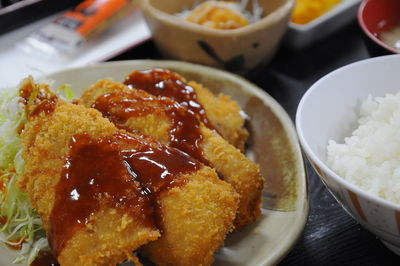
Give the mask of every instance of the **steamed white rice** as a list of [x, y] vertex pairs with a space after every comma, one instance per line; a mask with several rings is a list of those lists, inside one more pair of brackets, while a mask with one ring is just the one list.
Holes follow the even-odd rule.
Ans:
[[400, 93], [393, 95], [388, 94], [384, 97], [379, 97], [373, 98], [370, 95], [367, 100], [362, 104], [360, 112], [359, 126], [352, 134], [352, 136], [345, 139], [343, 144], [339, 144], [331, 139], [328, 144], [328, 166], [339, 175], [362, 189], [388, 200], [396, 203], [400, 203]]

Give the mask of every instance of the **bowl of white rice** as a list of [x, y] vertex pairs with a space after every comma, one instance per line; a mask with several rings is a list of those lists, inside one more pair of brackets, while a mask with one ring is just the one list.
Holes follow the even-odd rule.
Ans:
[[345, 66], [330, 73], [312, 85], [302, 98], [297, 110], [296, 119], [296, 126], [301, 145], [310, 162], [328, 189], [353, 218], [383, 241], [388, 248], [400, 255], [400, 55], [390, 55], [361, 61]]

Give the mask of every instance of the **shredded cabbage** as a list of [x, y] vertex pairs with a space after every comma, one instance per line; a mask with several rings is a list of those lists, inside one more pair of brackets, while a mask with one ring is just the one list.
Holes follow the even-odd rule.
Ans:
[[19, 90], [15, 88], [0, 90], [0, 242], [11, 246], [22, 247], [18, 251], [18, 255], [13, 263], [23, 263], [29, 265], [35, 258], [40, 250], [48, 248], [48, 244], [40, 217], [31, 205], [27, 195], [20, 191], [17, 185], [19, 177], [24, 172], [24, 162], [21, 156], [22, 149], [20, 135], [18, 134], [21, 126], [25, 122], [26, 118], [24, 106], [19, 95]]
[[[68, 87], [69, 86], [65, 84], [63, 85], [62, 85], [56, 89], [59, 95], [60, 96], [64, 99], [69, 102], [73, 100], [74, 99], [74, 95], [72, 90]], [[65, 94], [63, 95], [62, 96], [62, 91]]]
[[[32, 206], [27, 195], [18, 188], [18, 184], [19, 178], [24, 171], [25, 162], [21, 156], [22, 151], [21, 140], [19, 132], [26, 120], [25, 107], [19, 94], [19, 88], [9, 88], [7, 89], [0, 89], [0, 242], [9, 246], [17, 247], [18, 253], [13, 263], [22, 263], [28, 265], [32, 263], [37, 256], [40, 250], [48, 250], [49, 246], [45, 232], [42, 226], [42, 222], [38, 214]], [[56, 89], [56, 90], [64, 100], [71, 101], [74, 97], [71, 89], [67, 85], [63, 85]], [[34, 90], [29, 100], [31, 102], [38, 92]]]

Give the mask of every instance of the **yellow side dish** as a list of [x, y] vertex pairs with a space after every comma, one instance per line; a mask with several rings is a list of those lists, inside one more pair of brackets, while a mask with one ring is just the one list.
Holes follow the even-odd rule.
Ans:
[[235, 29], [246, 26], [250, 23], [247, 19], [238, 9], [236, 4], [231, 2], [217, 1], [208, 1], [201, 4], [194, 9], [186, 18], [187, 21], [191, 22], [208, 27], [216, 29], [221, 29], [225, 30], [230, 29]]
[[291, 22], [298, 24], [306, 24], [322, 15], [332, 9], [332, 8], [343, 0], [296, 0], [296, 4], [292, 15]]

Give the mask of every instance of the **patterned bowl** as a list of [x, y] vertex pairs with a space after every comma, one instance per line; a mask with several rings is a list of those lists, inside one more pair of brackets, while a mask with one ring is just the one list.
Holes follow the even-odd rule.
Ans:
[[179, 60], [202, 64], [221, 68], [238, 73], [243, 74], [256, 67], [264, 64], [271, 60], [288, 25], [292, 9], [294, 5], [294, 0], [258, 0], [259, 4], [263, 9], [263, 14], [260, 20], [247, 26], [241, 28], [229, 30], [222, 30], [209, 28], [194, 23], [188, 22], [175, 15], [176, 14], [186, 9], [191, 9], [197, 4], [205, 1], [193, 0], [142, 0], [141, 4], [146, 21], [152, 33], [152, 36], [159, 50], [166, 58]]
[[334, 71], [316, 82], [304, 95], [299, 105], [296, 116], [296, 125], [301, 145], [309, 160], [320, 177], [330, 191], [347, 212], [363, 226], [382, 240], [385, 245], [400, 256], [400, 205], [388, 201], [365, 191], [341, 177], [330, 169], [327, 165], [327, 145], [330, 138], [341, 144], [346, 136], [350, 136], [356, 125], [360, 105], [370, 93], [373, 97], [383, 96], [387, 93], [396, 93], [400, 91], [400, 78], [398, 70], [400, 69], [400, 55], [390, 55], [366, 60], [351, 64]]

